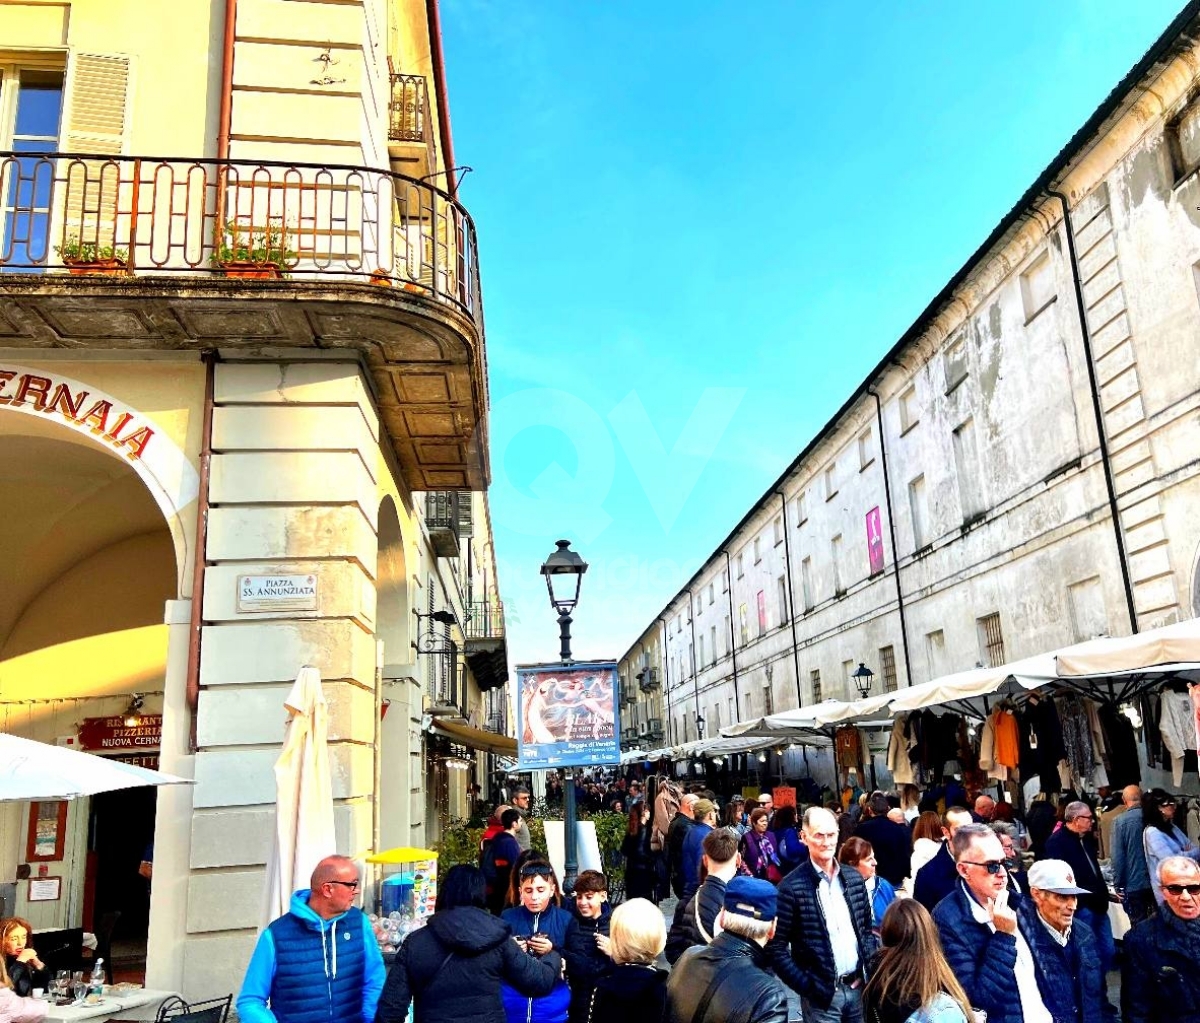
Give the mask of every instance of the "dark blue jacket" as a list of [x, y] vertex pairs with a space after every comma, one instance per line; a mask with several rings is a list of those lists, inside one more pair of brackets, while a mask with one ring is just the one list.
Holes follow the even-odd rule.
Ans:
[[1030, 899], [1021, 901], [1017, 909], [1018, 924], [1029, 945], [1035, 965], [1038, 985], [1043, 1001], [1056, 1023], [1097, 1023], [1106, 1018], [1106, 1000], [1104, 975], [1101, 968], [1094, 935], [1088, 924], [1077, 918], [1073, 923], [1067, 945], [1061, 947], [1049, 933], [1040, 919], [1035, 904]]
[[1113, 822], [1111, 843], [1112, 847], [1111, 853], [1114, 884], [1127, 892], [1150, 891], [1151, 885], [1143, 842], [1143, 814], [1139, 806], [1127, 810]]
[[[827, 1009], [832, 1002], [836, 979], [832, 946], [824, 920], [818, 893], [819, 877], [811, 860], [801, 865], [786, 876], [778, 887], [776, 936], [767, 946], [774, 969], [781, 980], [819, 1008]], [[841, 880], [858, 944], [860, 963], [864, 976], [879, 943], [872, 930], [872, 910], [864, 880], [855, 868], [839, 865]]]
[[959, 877], [954, 860], [950, 853], [948, 842], [943, 842], [942, 846], [928, 862], [918, 870], [914, 882], [914, 899], [931, 912], [957, 887]]
[[[520, 905], [505, 910], [500, 918], [511, 927], [513, 936], [528, 937], [536, 933], [545, 934], [551, 941], [554, 951], [565, 954], [578, 944], [578, 925], [568, 910], [551, 904], [541, 914], [535, 914]], [[502, 999], [508, 1023], [564, 1023], [568, 1013], [570, 993], [566, 980], [560, 979], [550, 994], [537, 998], [528, 998], [506, 983], [502, 985]]]
[[708, 944], [716, 934], [715, 922], [723, 907], [726, 882], [711, 873], [690, 900], [678, 900], [665, 947], [665, 958], [673, 966], [687, 949], [694, 946]]
[[702, 846], [704, 838], [714, 829], [709, 825], [701, 822], [696, 824], [688, 830], [683, 840], [681, 858], [681, 867], [684, 880], [683, 899], [689, 899], [700, 886], [700, 870], [702, 863], [703, 850]]
[[386, 976], [381, 953], [370, 921], [357, 907], [326, 921], [308, 906], [309, 889], [294, 892], [289, 912], [272, 923], [261, 934], [250, 961], [237, 1002], [238, 1018], [248, 1023], [371, 1023]]
[[[933, 915], [950, 968], [965, 990], [972, 1007], [988, 1012], [988, 1023], [1023, 1023], [1023, 1016], [1017, 992], [1015, 969], [1017, 954], [1017, 938], [976, 921], [972, 912], [970, 898], [962, 884], [957, 884], [935, 909]], [[1016, 909], [1023, 900], [1019, 895], [1009, 895], [1009, 906]], [[926, 868], [918, 872], [919, 878]]]
[[1101, 874], [1096, 856], [1096, 843], [1091, 834], [1081, 837], [1064, 825], [1049, 836], [1045, 843], [1044, 854], [1038, 859], [1058, 859], [1066, 862], [1072, 869], [1077, 887], [1086, 889], [1093, 894], [1079, 897], [1078, 902], [1079, 908], [1088, 908], [1099, 914], [1108, 914], [1107, 886]]
[[576, 924], [571, 946], [563, 949], [571, 992], [568, 1016], [571, 1023], [586, 1023], [591, 996], [598, 979], [612, 967], [612, 960], [600, 950], [596, 942], [596, 935], [610, 935], [611, 907], [607, 902], [601, 903], [601, 917], [593, 919], [580, 916], [573, 901], [568, 908]]
[[907, 825], [897, 823], [885, 817], [872, 817], [860, 822], [855, 829], [855, 835], [870, 843], [877, 861], [876, 873], [894, 887], [900, 887], [910, 871], [913, 840], [911, 831]]
[[462, 906], [433, 913], [426, 925], [412, 932], [400, 946], [380, 998], [374, 1023], [405, 1023], [411, 1006], [415, 1023], [507, 1023], [501, 1000], [501, 983], [505, 981], [531, 997], [549, 994], [560, 980], [561, 960], [556, 952], [540, 958], [528, 955], [513, 941], [508, 925], [479, 907]]
[[1165, 905], [1153, 916], [1139, 924], [1125, 935], [1122, 975], [1122, 1019], [1129, 1023], [1200, 1023], [1200, 921], [1181, 921]]

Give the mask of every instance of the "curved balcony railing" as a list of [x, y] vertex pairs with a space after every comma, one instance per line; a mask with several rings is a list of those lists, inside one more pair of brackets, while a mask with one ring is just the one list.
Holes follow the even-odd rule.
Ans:
[[82, 154], [0, 152], [0, 273], [101, 273], [127, 275], [171, 273], [247, 277], [322, 278], [330, 275], [402, 288], [461, 308], [482, 329], [476, 234], [469, 213], [449, 195], [431, 184], [385, 170], [350, 166]]

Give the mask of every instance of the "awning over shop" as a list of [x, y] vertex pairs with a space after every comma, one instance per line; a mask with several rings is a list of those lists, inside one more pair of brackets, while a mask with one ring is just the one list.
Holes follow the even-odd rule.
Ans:
[[429, 731], [434, 734], [443, 736], [453, 741], [472, 748], [502, 756], [516, 757], [517, 753], [517, 743], [515, 738], [472, 727], [466, 723], [435, 717], [430, 722]]

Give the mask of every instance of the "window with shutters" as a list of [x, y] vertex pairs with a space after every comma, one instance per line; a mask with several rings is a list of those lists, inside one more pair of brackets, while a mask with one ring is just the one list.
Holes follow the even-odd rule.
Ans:
[[812, 702], [817, 703], [822, 702], [822, 688], [821, 677], [819, 669], [814, 669], [810, 671], [810, 676], [812, 696]]
[[897, 690], [898, 686], [894, 649], [891, 645], [879, 649], [881, 671], [883, 676], [884, 692], [892, 692]]
[[[130, 67], [128, 57], [79, 53], [71, 63], [64, 129], [63, 151], [85, 154], [120, 155], [124, 150]], [[103, 160], [82, 160], [70, 164], [66, 174], [63, 236], [68, 239], [75, 237], [102, 247], [115, 245], [118, 237], [118, 207], [121, 167]]]
[[17, 155], [0, 164], [0, 193], [3, 197], [3, 218], [0, 224], [0, 254], [7, 270], [24, 273], [47, 262], [52, 250], [50, 223], [54, 164], [37, 155], [58, 151], [64, 75], [60, 70], [43, 70], [0, 63], [0, 150], [29, 155]]

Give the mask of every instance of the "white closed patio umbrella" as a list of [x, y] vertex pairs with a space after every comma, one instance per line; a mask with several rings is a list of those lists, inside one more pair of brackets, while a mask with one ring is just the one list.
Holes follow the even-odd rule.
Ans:
[[308, 887], [313, 869], [320, 860], [335, 852], [333, 799], [328, 750], [328, 706], [324, 696], [320, 674], [314, 666], [302, 667], [284, 705], [290, 715], [283, 750], [274, 767], [277, 791], [276, 823], [272, 851], [268, 865], [263, 927], [288, 911], [293, 892]]
[[149, 785], [190, 784], [191, 780], [115, 760], [0, 732], [0, 801], [34, 801], [70, 799], [115, 790]]

